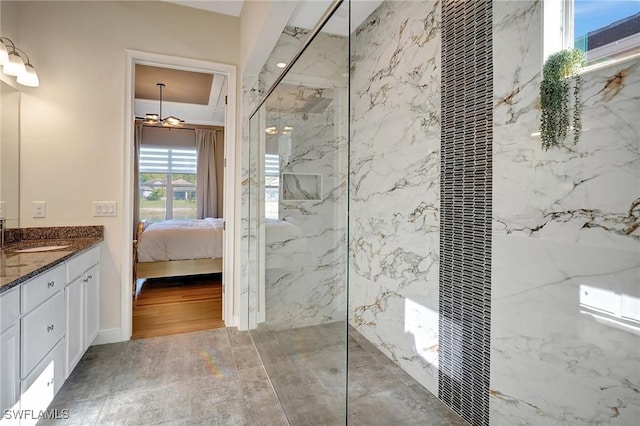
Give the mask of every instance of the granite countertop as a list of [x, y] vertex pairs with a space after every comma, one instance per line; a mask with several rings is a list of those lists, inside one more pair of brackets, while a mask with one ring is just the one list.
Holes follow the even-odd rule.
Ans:
[[[3, 248], [0, 253], [0, 294], [41, 273], [46, 271], [103, 241], [102, 227], [61, 227], [57, 228], [25, 228], [21, 233], [22, 238], [18, 238]], [[46, 246], [68, 246], [57, 250], [36, 252], [15, 252], [19, 250]], [[100, 228], [99, 232], [94, 228]]]

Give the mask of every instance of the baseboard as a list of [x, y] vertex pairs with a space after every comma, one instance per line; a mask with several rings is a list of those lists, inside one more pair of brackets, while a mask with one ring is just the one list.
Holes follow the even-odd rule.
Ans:
[[111, 329], [100, 330], [97, 335], [92, 344], [92, 345], [99, 345], [113, 343], [122, 342], [121, 329], [119, 328], [113, 328]]

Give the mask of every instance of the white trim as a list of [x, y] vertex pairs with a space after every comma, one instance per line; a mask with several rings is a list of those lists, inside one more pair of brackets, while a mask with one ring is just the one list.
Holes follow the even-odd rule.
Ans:
[[[236, 193], [237, 177], [236, 157], [239, 144], [236, 141], [236, 123], [237, 71], [236, 66], [195, 59], [171, 56], [126, 49], [124, 103], [125, 101], [124, 130], [124, 147], [122, 163], [123, 189], [122, 211], [123, 211], [121, 284], [121, 318], [120, 341], [130, 340], [132, 332], [132, 258], [133, 215], [132, 208], [133, 157], [133, 124], [134, 98], [133, 94], [134, 80], [134, 63], [141, 63], [158, 66], [168, 66], [178, 69], [212, 72], [225, 75], [227, 79], [227, 112], [225, 116], [225, 154], [227, 165], [225, 172], [224, 214], [227, 228], [223, 242], [224, 264], [223, 285], [225, 289], [223, 300], [223, 318], [227, 326], [236, 326], [238, 313], [234, 313], [235, 293], [236, 282], [239, 275], [239, 257], [235, 223], [240, 220]], [[233, 238], [226, 238], [229, 234]]]
[[[265, 217], [265, 164], [264, 157], [266, 150], [266, 133], [261, 130], [266, 128], [266, 103], [259, 109], [258, 120], [258, 143], [256, 149], [256, 162], [257, 168], [255, 181], [257, 186], [255, 198], [257, 202], [256, 234], [257, 260], [256, 264], [257, 270], [257, 274], [258, 288], [255, 294], [256, 299], [255, 303], [256, 309], [255, 317], [252, 317], [251, 329], [256, 328], [258, 324], [266, 321], [266, 258], [266, 240]], [[280, 182], [280, 190], [282, 183]]]
[[122, 334], [120, 328], [112, 328], [110, 329], [100, 330], [97, 335], [93, 342], [92, 342], [90, 346], [121, 342], [121, 341], [129, 339], [121, 339]]
[[241, 145], [236, 139], [236, 116], [237, 112], [236, 103], [237, 85], [236, 66], [227, 66], [227, 102], [225, 114], [225, 171], [224, 175], [225, 183], [223, 211], [226, 229], [224, 233], [223, 244], [223, 284], [225, 293], [223, 299], [223, 318], [227, 327], [237, 326], [237, 319], [235, 289], [239, 284], [239, 264], [240, 257], [236, 255], [236, 246], [239, 246], [239, 236], [234, 225], [240, 221], [240, 209], [236, 204], [236, 186], [239, 180], [236, 168], [237, 151]]
[[562, 36], [563, 49], [568, 49], [573, 48], [574, 44], [574, 23], [575, 19], [574, 14], [574, 0], [565, 0], [562, 5], [562, 17], [563, 19]]

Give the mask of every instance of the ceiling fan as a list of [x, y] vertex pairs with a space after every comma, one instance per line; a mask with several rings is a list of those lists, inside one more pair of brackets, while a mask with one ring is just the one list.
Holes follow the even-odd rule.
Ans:
[[163, 118], [162, 115], [163, 89], [166, 85], [160, 82], [156, 84], [159, 88], [159, 114], [149, 113], [145, 114], [145, 117], [136, 117], [137, 120], [142, 120], [142, 125], [153, 126], [172, 127], [179, 128], [184, 126], [184, 120], [174, 116], [170, 116]]

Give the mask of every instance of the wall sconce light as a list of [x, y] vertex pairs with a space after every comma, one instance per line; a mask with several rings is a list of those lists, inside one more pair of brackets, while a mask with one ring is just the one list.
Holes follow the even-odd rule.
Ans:
[[34, 67], [31, 64], [28, 55], [22, 50], [16, 47], [12, 40], [6, 37], [0, 37], [0, 64], [2, 67], [2, 72], [7, 75], [17, 77], [16, 82], [24, 86], [35, 87], [39, 87], [39, 79]]

